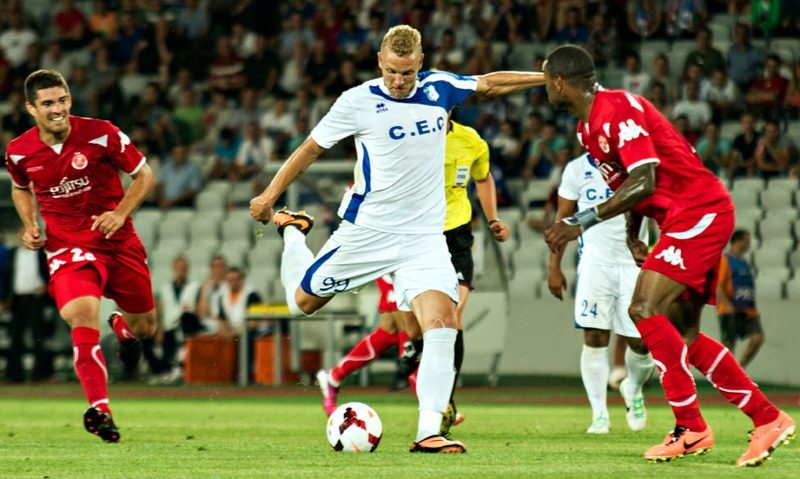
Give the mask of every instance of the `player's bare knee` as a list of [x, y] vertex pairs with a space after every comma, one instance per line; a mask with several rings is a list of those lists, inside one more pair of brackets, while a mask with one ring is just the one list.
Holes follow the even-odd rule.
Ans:
[[628, 310], [629, 315], [634, 322], [637, 323], [641, 321], [654, 315], [654, 311], [651, 305], [644, 300], [639, 300], [641, 301], [633, 300]]
[[627, 338], [626, 341], [631, 350], [640, 355], [647, 354], [649, 351], [643, 341], [639, 338]]

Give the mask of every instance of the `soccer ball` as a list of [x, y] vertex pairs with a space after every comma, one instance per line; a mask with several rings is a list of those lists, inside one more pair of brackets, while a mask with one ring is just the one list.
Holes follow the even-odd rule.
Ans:
[[327, 424], [327, 433], [328, 441], [335, 451], [362, 452], [374, 452], [382, 438], [382, 423], [374, 409], [364, 403], [356, 402], [350, 402], [341, 405], [330, 415]]

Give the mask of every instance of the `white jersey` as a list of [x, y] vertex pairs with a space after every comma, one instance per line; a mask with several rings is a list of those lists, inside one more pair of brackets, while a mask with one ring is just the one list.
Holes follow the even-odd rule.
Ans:
[[[599, 264], [620, 265], [635, 265], [632, 255], [626, 243], [626, 223], [624, 215], [620, 215], [595, 225], [583, 233], [579, 239], [580, 251], [580, 261]], [[612, 196], [613, 192], [606, 183], [587, 153], [567, 163], [564, 169], [558, 192], [559, 196], [568, 200], [577, 201], [578, 211], [583, 210], [603, 202]]]
[[444, 160], [448, 111], [475, 91], [478, 81], [473, 77], [460, 76], [445, 72], [421, 72], [417, 78], [417, 83], [408, 98], [396, 99], [390, 95], [381, 78], [368, 81], [343, 93], [311, 133], [315, 142], [327, 149], [348, 136], [354, 137], [357, 154], [357, 160], [354, 170], [354, 183], [344, 195], [338, 213], [346, 221], [378, 231], [409, 234], [441, 233], [445, 220], [446, 207], [444, 189]]

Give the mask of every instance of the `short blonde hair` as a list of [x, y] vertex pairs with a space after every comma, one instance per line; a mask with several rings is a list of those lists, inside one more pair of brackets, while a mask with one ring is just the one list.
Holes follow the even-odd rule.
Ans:
[[422, 48], [421, 35], [419, 31], [412, 27], [407, 25], [398, 25], [389, 29], [382, 40], [381, 47], [381, 51], [390, 51], [401, 57], [407, 56], [417, 52], [422, 53]]

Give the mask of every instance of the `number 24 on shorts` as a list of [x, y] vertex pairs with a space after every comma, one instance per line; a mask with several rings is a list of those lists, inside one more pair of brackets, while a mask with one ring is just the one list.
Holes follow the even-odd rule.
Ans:
[[581, 317], [587, 317], [590, 313], [593, 317], [597, 317], [597, 303], [592, 303], [591, 306], [587, 300], [582, 300], [581, 305]]

